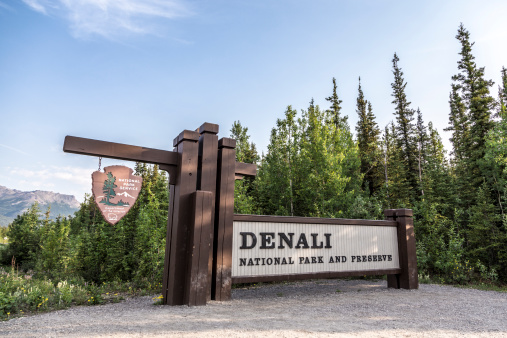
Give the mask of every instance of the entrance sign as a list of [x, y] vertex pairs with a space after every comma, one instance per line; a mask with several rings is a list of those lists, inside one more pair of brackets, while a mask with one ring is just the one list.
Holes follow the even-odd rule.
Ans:
[[353, 271], [399, 269], [397, 230], [395, 224], [386, 226], [381, 224], [371, 225], [357, 225], [345, 224], [339, 219], [328, 219], [336, 224], [300, 223], [280, 223], [274, 216], [269, 222], [259, 217], [259, 221], [234, 221], [233, 228], [233, 251], [232, 278], [243, 277], [274, 276], [298, 274], [314, 274]]
[[[211, 299], [222, 301], [230, 300], [232, 283], [236, 283], [375, 275], [387, 275], [388, 288], [418, 289], [418, 283], [413, 214], [411, 209], [389, 209], [384, 211], [385, 221], [270, 216], [234, 215], [234, 181], [245, 176], [256, 176], [256, 164], [235, 162], [236, 140], [228, 138], [218, 139], [218, 124], [204, 123], [196, 131], [184, 130], [173, 141], [173, 151], [162, 150], [68, 136], [65, 139], [63, 150], [71, 153], [155, 164], [169, 173], [170, 194], [162, 291], [164, 305], [204, 305]], [[96, 199], [100, 207], [126, 208], [125, 203], [133, 204], [127, 197], [118, 199], [118, 194], [125, 191], [132, 196], [131, 190], [117, 190], [120, 182], [117, 175], [108, 166], [105, 173], [98, 173]], [[112, 223], [114, 216], [109, 216], [107, 210], [103, 216]], [[135, 188], [127, 184], [124, 188]]]
[[115, 165], [104, 168], [104, 172], [96, 171], [92, 174], [92, 190], [95, 201], [105, 220], [110, 224], [114, 225], [122, 219], [134, 204], [139, 194], [142, 184], [142, 177], [133, 175], [133, 170], [129, 167]]

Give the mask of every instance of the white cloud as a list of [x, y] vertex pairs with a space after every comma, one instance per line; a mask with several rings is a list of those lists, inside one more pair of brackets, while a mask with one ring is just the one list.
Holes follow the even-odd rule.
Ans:
[[21, 0], [32, 9], [43, 14], [47, 14], [45, 6], [42, 1], [38, 0]]
[[17, 152], [20, 153], [24, 155], [30, 155], [25, 152], [16, 148], [5, 145], [4, 144], [0, 144], [0, 148], [1, 147]]
[[106, 38], [113, 39], [126, 34], [157, 34], [157, 28], [155, 24], [156, 19], [167, 20], [187, 16], [192, 14], [183, 0], [23, 0], [24, 3], [34, 10], [42, 13], [64, 17], [69, 21], [74, 37], [85, 38], [94, 35], [98, 35]]
[[47, 190], [65, 194], [74, 195], [78, 201], [82, 201], [85, 193], [91, 193], [92, 180], [91, 175], [95, 169], [89, 168], [49, 166], [41, 166], [40, 168], [32, 170], [24, 168], [9, 168], [9, 176], [7, 177], [10, 185], [16, 189], [25, 191], [42, 190]]
[[30, 178], [35, 180], [50, 181], [55, 179], [73, 182], [74, 184], [89, 185], [91, 184], [91, 174], [94, 170], [93, 169], [72, 167], [64, 167], [52, 166], [48, 168], [44, 168], [37, 170], [29, 170], [21, 168], [13, 168], [10, 173], [15, 175], [19, 177]]

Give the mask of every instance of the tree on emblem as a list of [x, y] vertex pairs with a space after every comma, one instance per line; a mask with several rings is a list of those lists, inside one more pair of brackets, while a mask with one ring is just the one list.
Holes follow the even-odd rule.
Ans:
[[103, 199], [99, 202], [108, 205], [116, 205], [110, 202], [110, 198], [111, 198], [117, 195], [116, 194], [114, 190], [117, 186], [116, 184], [115, 186], [116, 177], [113, 176], [111, 172], [108, 172], [107, 175], [108, 179], [104, 181], [103, 192], [105, 195], [104, 199]]

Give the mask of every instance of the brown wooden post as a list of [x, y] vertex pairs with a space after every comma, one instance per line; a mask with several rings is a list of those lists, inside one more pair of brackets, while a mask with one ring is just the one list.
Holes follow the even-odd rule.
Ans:
[[199, 135], [197, 132], [185, 130], [176, 139], [175, 137], [173, 144], [178, 155], [178, 172], [175, 185], [171, 185], [170, 194], [170, 201], [167, 230], [165, 259], [163, 281], [163, 303], [170, 305], [181, 305], [185, 304], [185, 287], [188, 252], [188, 242], [189, 228], [193, 223], [192, 217], [193, 209], [192, 195], [196, 192], [197, 185], [198, 153], [198, 145]]
[[185, 286], [185, 294], [184, 301], [186, 305], [206, 305], [208, 291], [208, 280], [212, 278], [208, 273], [208, 269], [210, 232], [212, 232], [212, 226], [213, 221], [211, 217], [213, 209], [213, 205], [214, 193], [206, 191], [197, 191], [192, 194], [193, 204], [193, 213], [192, 218], [193, 222], [189, 230], [189, 235], [187, 268]]
[[213, 266], [212, 299], [223, 301], [230, 299], [232, 282], [231, 276], [232, 260], [232, 235], [234, 204], [234, 190], [236, 169], [235, 154], [236, 140], [228, 138], [221, 138], [218, 143], [218, 166], [216, 200], [215, 229], [214, 244], [213, 248], [214, 254]]
[[388, 287], [391, 288], [418, 289], [418, 277], [415, 236], [413, 224], [413, 211], [410, 209], [388, 209], [383, 211], [387, 220], [395, 220], [398, 224], [397, 230], [398, 242], [398, 247], [400, 262], [401, 274], [395, 275], [387, 275]]
[[208, 272], [208, 284], [206, 288], [207, 292], [207, 300], [211, 300], [212, 277], [213, 257], [214, 218], [215, 216], [215, 202], [217, 175], [218, 140], [217, 134], [219, 130], [218, 124], [204, 123], [198, 130], [200, 134], [199, 141], [199, 154], [198, 173], [197, 190], [208, 191], [213, 194], [212, 203], [211, 226], [209, 243]]

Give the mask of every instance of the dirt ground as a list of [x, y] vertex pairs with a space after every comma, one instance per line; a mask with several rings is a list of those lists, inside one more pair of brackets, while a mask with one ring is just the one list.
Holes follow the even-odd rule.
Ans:
[[0, 335], [16, 337], [107, 337], [140, 337], [144, 336], [167, 337], [259, 337], [301, 337], [305, 336], [376, 337], [507, 337], [507, 293], [422, 284], [418, 290], [402, 290], [388, 289], [385, 281], [351, 280], [321, 280], [280, 284], [267, 284], [260, 286], [234, 289], [232, 300], [227, 302], [212, 301], [208, 305], [199, 307], [175, 306], [155, 306], [152, 297], [131, 298], [121, 303], [96, 306], [84, 306], [0, 322]]

